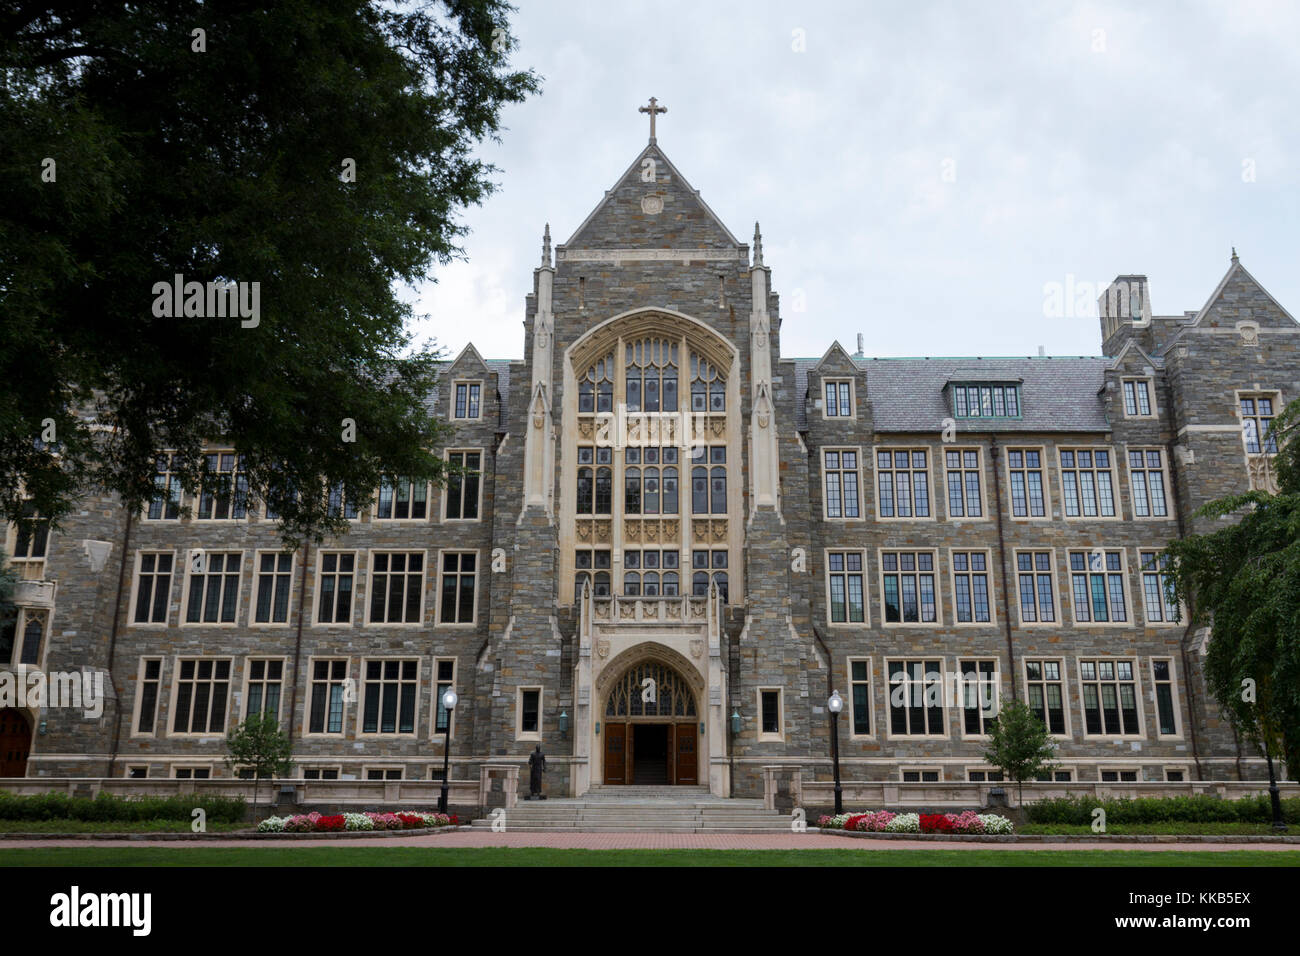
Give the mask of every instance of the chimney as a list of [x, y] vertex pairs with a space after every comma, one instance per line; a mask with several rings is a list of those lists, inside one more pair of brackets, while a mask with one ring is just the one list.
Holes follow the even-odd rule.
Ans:
[[853, 358], [861, 359], [865, 357], [864, 350], [864, 334], [860, 332], [857, 335], [857, 350]]
[[1046, 357], [1045, 347], [1042, 345], [1038, 345], [1038, 357]]

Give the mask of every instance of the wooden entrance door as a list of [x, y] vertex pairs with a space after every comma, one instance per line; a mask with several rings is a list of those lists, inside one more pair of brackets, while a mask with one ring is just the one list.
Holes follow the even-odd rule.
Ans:
[[31, 743], [31, 728], [25, 716], [16, 709], [0, 709], [0, 777], [25, 777], [27, 761]]
[[697, 724], [693, 723], [679, 723], [675, 725], [673, 765], [674, 769], [674, 783], [681, 785], [693, 785], [698, 783]]
[[627, 773], [630, 762], [628, 752], [629, 744], [628, 723], [606, 723], [604, 726], [605, 740], [604, 769], [604, 784], [627, 784]]

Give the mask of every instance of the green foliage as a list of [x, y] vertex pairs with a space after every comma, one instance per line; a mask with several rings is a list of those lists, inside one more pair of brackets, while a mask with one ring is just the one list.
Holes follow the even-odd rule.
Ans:
[[168, 797], [147, 797], [128, 799], [102, 793], [94, 798], [78, 798], [54, 791], [42, 795], [18, 796], [0, 790], [0, 820], [71, 820], [93, 822], [130, 822], [166, 820], [191, 822], [194, 808], [202, 808], [211, 822], [238, 823], [245, 819], [247, 806], [243, 797], [224, 797], [212, 795], [184, 794]]
[[1050, 770], [1050, 762], [1055, 753], [1055, 745], [1051, 740], [1044, 722], [1022, 701], [1003, 702], [996, 719], [992, 721], [989, 736], [989, 747], [984, 756], [989, 763], [1003, 771], [1004, 775], [1019, 786], [1025, 781]]
[[4, 552], [0, 550], [0, 627], [13, 623], [16, 618], [16, 606], [13, 601], [14, 590], [17, 583], [17, 577]]
[[1167, 549], [1176, 596], [1191, 608], [1193, 625], [1212, 625], [1212, 636], [1204, 664], [1209, 690], [1238, 732], [1270, 755], [1284, 757], [1291, 777], [1300, 781], [1300, 442], [1292, 440], [1300, 423], [1300, 402], [1292, 402], [1273, 424], [1281, 449], [1274, 462], [1280, 480], [1277, 496], [1258, 491], [1214, 501], [1197, 512], [1201, 518], [1238, 518], [1224, 528], [1172, 542]]
[[278, 718], [269, 712], [250, 714], [246, 720], [231, 730], [226, 743], [229, 754], [225, 759], [226, 764], [233, 768], [251, 770], [255, 782], [275, 776], [286, 776], [291, 772], [293, 745], [289, 735], [282, 730]]
[[[1107, 824], [1148, 824], [1172, 822], [1205, 823], [1270, 823], [1272, 819], [1271, 805], [1267, 794], [1225, 801], [1212, 795], [1198, 794], [1166, 798], [1105, 799], [1084, 795], [1045, 799], [1028, 804], [1024, 809], [1030, 823], [1088, 826], [1092, 823], [1092, 811], [1099, 806], [1105, 810]], [[1288, 823], [1300, 823], [1300, 796], [1282, 800], [1284, 817]]]
[[[205, 478], [204, 441], [226, 442], [240, 453], [251, 493], [278, 511], [286, 541], [345, 531], [345, 519], [329, 515], [325, 491], [338, 485], [351, 501], [367, 500], [385, 474], [438, 482], [446, 472], [438, 450], [449, 430], [426, 409], [438, 353], [406, 331], [411, 309], [398, 298], [399, 285], [428, 278], [430, 266], [462, 256], [460, 214], [492, 193], [494, 168], [474, 156], [482, 141], [498, 138], [501, 109], [537, 91], [537, 76], [510, 68], [509, 6], [500, 0], [445, 0], [424, 5], [293, 0], [272, 4], [146, 3], [9, 5], [0, 11], [0, 420], [0, 519], [17, 515], [21, 487], [42, 515], [58, 520], [84, 491], [106, 487], [134, 508], [152, 496], [155, 455], [173, 448], [183, 487], [192, 493]], [[260, 283], [260, 321], [249, 328], [238, 318], [157, 317], [154, 286], [177, 274], [187, 282]], [[195, 51], [195, 28], [206, 30], [206, 51]], [[346, 159], [355, 162], [355, 181], [344, 181]], [[355, 421], [355, 441], [344, 436], [344, 419]]]

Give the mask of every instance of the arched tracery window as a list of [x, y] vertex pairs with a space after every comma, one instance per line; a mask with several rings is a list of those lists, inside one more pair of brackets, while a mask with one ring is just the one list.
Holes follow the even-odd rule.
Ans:
[[580, 376], [578, 385], [579, 397], [579, 412], [611, 412], [613, 408], [614, 376], [614, 356], [612, 352], [599, 359]]
[[679, 347], [678, 342], [657, 338], [643, 338], [625, 343], [625, 396], [628, 411], [671, 412], [678, 410], [678, 381]]
[[677, 671], [665, 664], [653, 660], [631, 666], [612, 688], [607, 699], [606, 717], [696, 717], [695, 693]]

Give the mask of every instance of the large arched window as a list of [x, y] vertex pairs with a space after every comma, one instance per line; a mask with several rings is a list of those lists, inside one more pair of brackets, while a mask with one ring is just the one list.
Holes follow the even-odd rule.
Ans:
[[606, 717], [693, 717], [697, 715], [694, 691], [674, 668], [656, 661], [648, 661], [631, 667], [609, 691], [605, 713]]
[[697, 412], [724, 412], [726, 407], [725, 398], [725, 379], [717, 367], [700, 356], [693, 352], [690, 359], [691, 369], [691, 410]]

